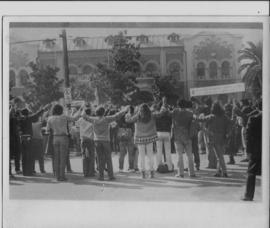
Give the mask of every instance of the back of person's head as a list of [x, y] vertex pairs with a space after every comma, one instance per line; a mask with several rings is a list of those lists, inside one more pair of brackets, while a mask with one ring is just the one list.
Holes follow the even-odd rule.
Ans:
[[130, 114], [134, 114], [135, 109], [133, 108], [135, 107], [131, 105], [129, 108]]
[[220, 102], [214, 102], [211, 109], [211, 113], [217, 116], [221, 116], [224, 115], [224, 111], [220, 104], [218, 103]]
[[249, 100], [247, 99], [243, 99], [241, 100], [242, 106], [249, 106]]
[[28, 116], [29, 114], [29, 110], [26, 108], [25, 108], [21, 110], [21, 114], [24, 116]]
[[85, 112], [87, 115], [91, 115], [91, 108], [87, 108], [85, 111]]
[[96, 114], [99, 118], [100, 117], [104, 116], [105, 112], [105, 108], [103, 107], [98, 107], [96, 111]]
[[179, 99], [177, 103], [178, 107], [180, 107], [182, 109], [186, 108], [186, 103], [187, 105], [186, 100], [182, 99], [180, 99], [180, 101]]
[[151, 111], [149, 107], [146, 103], [145, 103], [141, 105], [140, 109], [139, 120], [144, 123], [148, 123], [151, 119]]
[[192, 109], [193, 108], [193, 104], [191, 100], [187, 100], [189, 101], [186, 101], [186, 108]]
[[62, 105], [58, 104], [57, 104], [53, 107], [52, 111], [52, 115], [62, 115], [63, 113], [63, 109]]

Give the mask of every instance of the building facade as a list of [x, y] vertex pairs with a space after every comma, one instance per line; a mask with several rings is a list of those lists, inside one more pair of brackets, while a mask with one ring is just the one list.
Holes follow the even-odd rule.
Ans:
[[[242, 47], [242, 36], [226, 33], [219, 33], [201, 32], [191, 36], [172, 33], [165, 35], [143, 35], [132, 37], [130, 41], [140, 45], [141, 61], [137, 61], [139, 72], [139, 77], [151, 77], [155, 75], [163, 76], [170, 75], [175, 79], [175, 87], [179, 89], [179, 96], [189, 96], [189, 88], [235, 83], [241, 81], [241, 76], [238, 72], [239, 65], [238, 58], [238, 52]], [[78, 37], [72, 40], [68, 40], [68, 47], [69, 69], [70, 78], [78, 80], [86, 80], [95, 70], [97, 63], [108, 63], [110, 60], [109, 52], [112, 46], [109, 39], [105, 37], [87, 38]], [[61, 40], [52, 40], [48, 39], [41, 42], [38, 51], [38, 57], [40, 64], [59, 67], [58, 78], [64, 78], [63, 68], [63, 56]], [[26, 77], [27, 69], [15, 70], [10, 68], [10, 76], [17, 87], [21, 87]], [[232, 97], [240, 97], [242, 94], [230, 94], [228, 95], [217, 95], [212, 98], [225, 100]]]

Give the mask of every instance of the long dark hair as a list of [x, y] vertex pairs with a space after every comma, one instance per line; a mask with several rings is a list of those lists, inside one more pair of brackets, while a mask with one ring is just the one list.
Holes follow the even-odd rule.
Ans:
[[148, 123], [151, 119], [151, 111], [148, 105], [144, 103], [144, 104], [141, 105], [140, 110], [139, 116], [139, 120], [144, 123]]
[[214, 102], [211, 109], [211, 113], [214, 115], [219, 116], [223, 116], [225, 114], [224, 110], [218, 102]]

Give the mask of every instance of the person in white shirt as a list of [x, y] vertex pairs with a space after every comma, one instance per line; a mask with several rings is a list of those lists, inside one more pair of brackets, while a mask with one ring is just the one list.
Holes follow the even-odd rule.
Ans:
[[[95, 152], [94, 139], [94, 135], [93, 124], [83, 118], [81, 118], [77, 121], [78, 127], [79, 125], [79, 130], [81, 142], [82, 161], [83, 163], [83, 171], [84, 177], [94, 177], [95, 175]], [[91, 110], [92, 109], [88, 108], [85, 111], [86, 115], [90, 116], [91, 114]]]

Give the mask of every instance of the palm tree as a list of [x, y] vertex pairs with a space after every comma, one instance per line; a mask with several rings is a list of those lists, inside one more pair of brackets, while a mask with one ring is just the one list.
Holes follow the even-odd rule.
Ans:
[[261, 96], [262, 86], [262, 42], [258, 42], [256, 45], [252, 42], [246, 42], [248, 43], [248, 47], [246, 47], [239, 51], [240, 57], [239, 55], [238, 61], [241, 62], [241, 66], [239, 68], [238, 73], [243, 72], [243, 78], [242, 78], [245, 83], [247, 88], [251, 88], [254, 94], [254, 95], [258, 95], [258, 92]]

